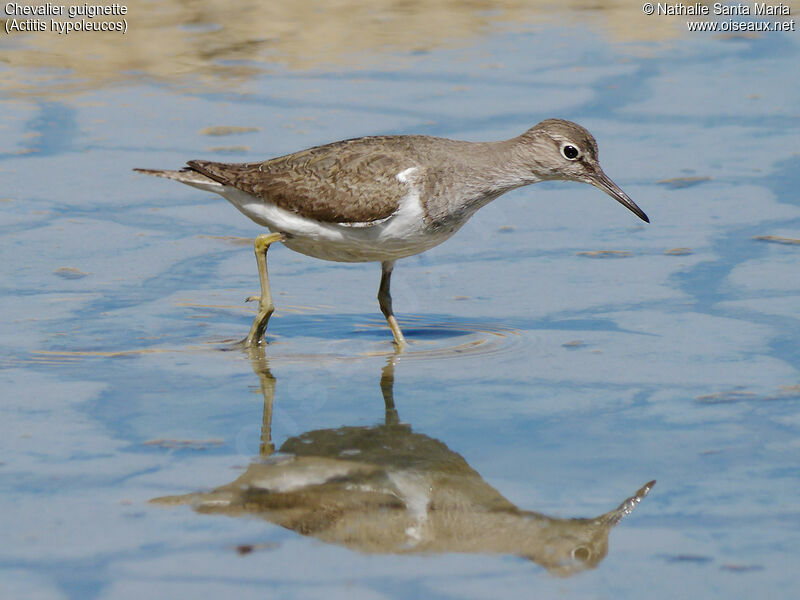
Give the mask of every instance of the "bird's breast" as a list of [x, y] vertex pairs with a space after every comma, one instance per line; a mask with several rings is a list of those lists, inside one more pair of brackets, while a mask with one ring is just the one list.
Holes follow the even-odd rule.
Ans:
[[406, 170], [404, 174], [408, 192], [400, 201], [397, 210], [389, 216], [375, 221], [359, 223], [341, 223], [308, 218], [231, 187], [226, 187], [222, 195], [249, 218], [275, 232], [288, 233], [289, 237], [283, 244], [299, 253], [325, 260], [341, 262], [366, 262], [395, 260], [421, 253], [443, 242], [454, 234], [468, 217], [433, 222], [426, 212], [426, 204], [421, 195], [425, 189], [410, 178], [414, 171]]

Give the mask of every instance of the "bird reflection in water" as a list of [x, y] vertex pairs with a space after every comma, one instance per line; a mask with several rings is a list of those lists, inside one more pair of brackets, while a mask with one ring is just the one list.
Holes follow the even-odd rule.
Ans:
[[647, 495], [655, 482], [649, 482], [613, 510], [594, 518], [556, 518], [518, 508], [482, 479], [461, 456], [439, 441], [413, 431], [410, 425], [400, 422], [393, 398], [394, 356], [383, 369], [380, 385], [385, 405], [385, 421], [380, 425], [343, 427], [311, 431], [286, 440], [275, 454], [271, 438], [271, 420], [275, 383], [261, 346], [251, 349], [251, 362], [260, 380], [265, 402], [260, 455], [235, 481], [211, 491], [156, 498], [152, 502], [171, 505], [188, 504], [201, 513], [256, 516], [299, 533], [361, 552], [402, 554], [459, 552], [509, 554], [527, 558], [559, 576], [569, 576], [595, 566], [607, 555], [609, 532]]

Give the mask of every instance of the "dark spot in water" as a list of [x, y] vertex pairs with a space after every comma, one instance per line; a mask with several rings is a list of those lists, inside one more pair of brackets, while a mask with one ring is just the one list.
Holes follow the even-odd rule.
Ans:
[[632, 253], [628, 251], [604, 250], [596, 250], [594, 251], [585, 251], [577, 252], [577, 255], [582, 256], [593, 258], [624, 258], [632, 256]]
[[679, 177], [660, 180], [655, 183], [665, 186], [671, 189], [681, 189], [691, 187], [707, 181], [711, 181], [711, 177]]
[[725, 564], [720, 567], [721, 571], [722, 570], [728, 571], [736, 573], [743, 573], [747, 572], [760, 571], [765, 568], [761, 565], [751, 565], [729, 564]]
[[208, 127], [198, 132], [202, 135], [213, 136], [228, 136], [261, 131], [260, 127], [225, 126], [211, 126], [213, 127]]
[[794, 238], [783, 237], [774, 235], [763, 235], [759, 236], [755, 236], [752, 238], [753, 240], [762, 241], [773, 243], [789, 245], [800, 245], [800, 239]]
[[89, 275], [89, 273], [84, 272], [74, 267], [58, 267], [54, 272], [54, 274], [65, 279], [79, 279], [85, 277]]
[[665, 556], [666, 561], [672, 563], [684, 563], [707, 564], [713, 561], [711, 557], [699, 555], [683, 554]]

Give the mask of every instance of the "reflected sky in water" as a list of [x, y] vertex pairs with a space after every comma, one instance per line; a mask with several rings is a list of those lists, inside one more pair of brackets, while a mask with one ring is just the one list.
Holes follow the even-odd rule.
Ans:
[[[798, 114], [800, 41], [796, 33], [749, 35], [685, 34], [681, 20], [644, 16], [636, 3], [610, 2], [590, 12], [572, 4], [432, 5], [409, 4], [393, 11], [301, 6], [226, 9], [221, 2], [143, 4], [131, 13], [130, 36], [113, 44], [95, 37], [4, 36], [0, 109], [0, 271], [2, 416], [0, 596], [49, 598], [218, 597], [478, 598], [483, 597], [789, 597], [795, 588], [800, 407], [799, 293], [800, 237]], [[157, 507], [150, 499], [214, 490], [239, 478], [260, 455], [264, 375], [229, 343], [247, 334], [258, 284], [250, 241], [260, 230], [217, 196], [132, 174], [132, 166], [178, 168], [188, 159], [252, 161], [347, 137], [383, 133], [420, 133], [475, 140], [506, 139], [554, 115], [581, 122], [596, 135], [605, 171], [650, 215], [649, 227], [592, 187], [553, 181], [511, 192], [480, 211], [452, 240], [422, 255], [397, 262], [393, 280], [394, 309], [412, 346], [394, 365], [394, 400], [403, 424], [454, 454], [509, 504], [560, 520], [604, 514], [650, 479], [659, 481], [644, 501], [609, 533], [607, 554], [597, 566], [568, 578], [552, 577], [547, 568], [510, 554], [446, 552], [407, 556], [370, 554], [252, 517], [202, 514], [184, 507]], [[377, 428], [387, 417], [378, 382], [393, 347], [375, 300], [380, 267], [320, 262], [277, 247], [270, 251], [270, 274], [277, 307], [266, 352], [275, 387], [271, 432], [277, 448], [310, 432]]]

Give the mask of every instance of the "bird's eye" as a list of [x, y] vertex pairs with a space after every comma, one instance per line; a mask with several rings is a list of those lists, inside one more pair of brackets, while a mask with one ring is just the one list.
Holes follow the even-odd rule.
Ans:
[[565, 144], [567, 145], [562, 146], [561, 150], [562, 154], [566, 159], [571, 160], [575, 160], [579, 157], [580, 153], [578, 149], [574, 146], [569, 144]]
[[587, 548], [583, 546], [580, 546], [572, 550], [572, 556], [573, 558], [582, 562], [587, 562], [591, 557], [591, 551]]

